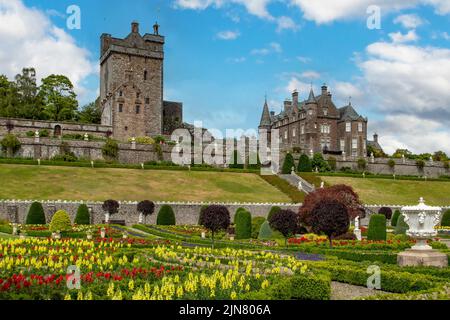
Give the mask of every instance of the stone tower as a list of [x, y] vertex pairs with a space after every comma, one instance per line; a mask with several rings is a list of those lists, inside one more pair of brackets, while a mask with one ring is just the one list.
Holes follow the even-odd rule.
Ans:
[[115, 139], [124, 141], [131, 137], [153, 136], [162, 134], [163, 124], [163, 74], [164, 52], [164, 37], [159, 35], [159, 26], [155, 23], [152, 34], [147, 33], [142, 36], [139, 32], [139, 25], [136, 21], [131, 26], [131, 33], [124, 39], [115, 38], [108, 34], [102, 34], [101, 39], [100, 80], [100, 98], [103, 110], [102, 115], [102, 124], [112, 126], [113, 130], [112, 134]]

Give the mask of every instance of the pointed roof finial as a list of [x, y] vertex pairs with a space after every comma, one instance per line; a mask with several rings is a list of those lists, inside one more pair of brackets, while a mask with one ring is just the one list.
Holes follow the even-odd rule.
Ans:
[[352, 99], [352, 96], [349, 96], [349, 106], [353, 105], [352, 104], [352, 100], [351, 102]]

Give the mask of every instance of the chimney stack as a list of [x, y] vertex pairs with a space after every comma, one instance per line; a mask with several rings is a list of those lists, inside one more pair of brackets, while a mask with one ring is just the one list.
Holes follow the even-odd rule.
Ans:
[[297, 107], [298, 105], [298, 100], [299, 94], [297, 90], [294, 90], [293, 94], [292, 95], [292, 103], [293, 107]]
[[157, 22], [156, 21], [153, 27], [154, 33], [154, 35], [159, 35], [159, 26]]
[[374, 141], [374, 142], [378, 143], [378, 135], [376, 132], [373, 137]]
[[322, 95], [326, 96], [328, 93], [328, 89], [326, 84], [323, 84], [322, 88], [321, 86], [322, 91]]
[[133, 21], [131, 25], [131, 29], [132, 33], [139, 33], [139, 23], [135, 21]]
[[292, 102], [287, 99], [284, 102], [284, 111], [287, 112], [289, 111], [292, 105]]

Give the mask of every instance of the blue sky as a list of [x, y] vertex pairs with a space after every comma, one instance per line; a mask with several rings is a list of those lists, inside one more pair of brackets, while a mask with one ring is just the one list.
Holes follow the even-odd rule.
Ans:
[[[74, 76], [81, 104], [94, 100], [98, 92], [98, 72], [99, 36], [105, 32], [117, 37], [124, 37], [129, 33], [131, 20], [140, 21], [141, 33], [150, 32], [156, 19], [161, 26], [160, 33], [166, 36], [165, 83], [165, 99], [184, 102], [185, 121], [203, 120], [205, 126], [223, 130], [229, 128], [257, 128], [266, 93], [272, 110], [280, 111], [282, 102], [296, 88], [305, 99], [311, 82], [317, 93], [323, 82], [328, 84], [338, 106], [343, 106], [351, 95], [353, 103], [361, 114], [369, 117], [369, 131], [379, 133], [384, 146], [391, 152], [396, 148], [405, 147], [417, 152], [433, 151], [442, 149], [450, 153], [450, 53], [450, 0], [345, 0], [341, 1], [323, 0], [172, 0], [168, 1], [136, 0], [132, 1], [0, 0], [0, 18], [11, 18], [14, 23], [22, 23], [31, 30], [42, 30], [40, 37], [23, 34], [14, 38], [30, 41], [30, 46], [17, 45], [17, 50], [25, 50], [49, 39], [48, 52], [41, 49], [51, 62], [39, 68], [41, 58], [23, 53], [16, 57], [0, 50], [0, 72], [9, 75], [20, 70], [22, 64], [36, 64], [42, 76], [49, 72], [61, 71]], [[66, 26], [66, 8], [73, 3], [81, 8], [81, 30], [68, 30]], [[367, 7], [372, 4], [379, 5], [381, 12], [381, 29], [371, 30], [367, 28]], [[13, 43], [14, 30], [0, 21], [0, 35]], [[37, 37], [34, 42], [26, 37]]]

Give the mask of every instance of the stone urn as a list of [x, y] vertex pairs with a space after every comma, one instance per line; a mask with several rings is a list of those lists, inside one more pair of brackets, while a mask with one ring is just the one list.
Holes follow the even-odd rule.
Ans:
[[438, 207], [427, 206], [423, 198], [420, 198], [418, 206], [408, 206], [401, 209], [402, 214], [404, 217], [404, 221], [408, 224], [409, 228], [406, 234], [416, 240], [416, 244], [412, 248], [398, 254], [398, 264], [401, 266], [429, 266], [446, 267], [448, 264], [448, 260], [447, 255], [432, 249], [432, 247], [427, 244], [427, 240], [431, 239], [437, 235], [437, 231], [434, 227], [440, 223], [442, 213], [442, 209]]
[[100, 231], [101, 238], [105, 238], [106, 236], [106, 230], [103, 226]]

